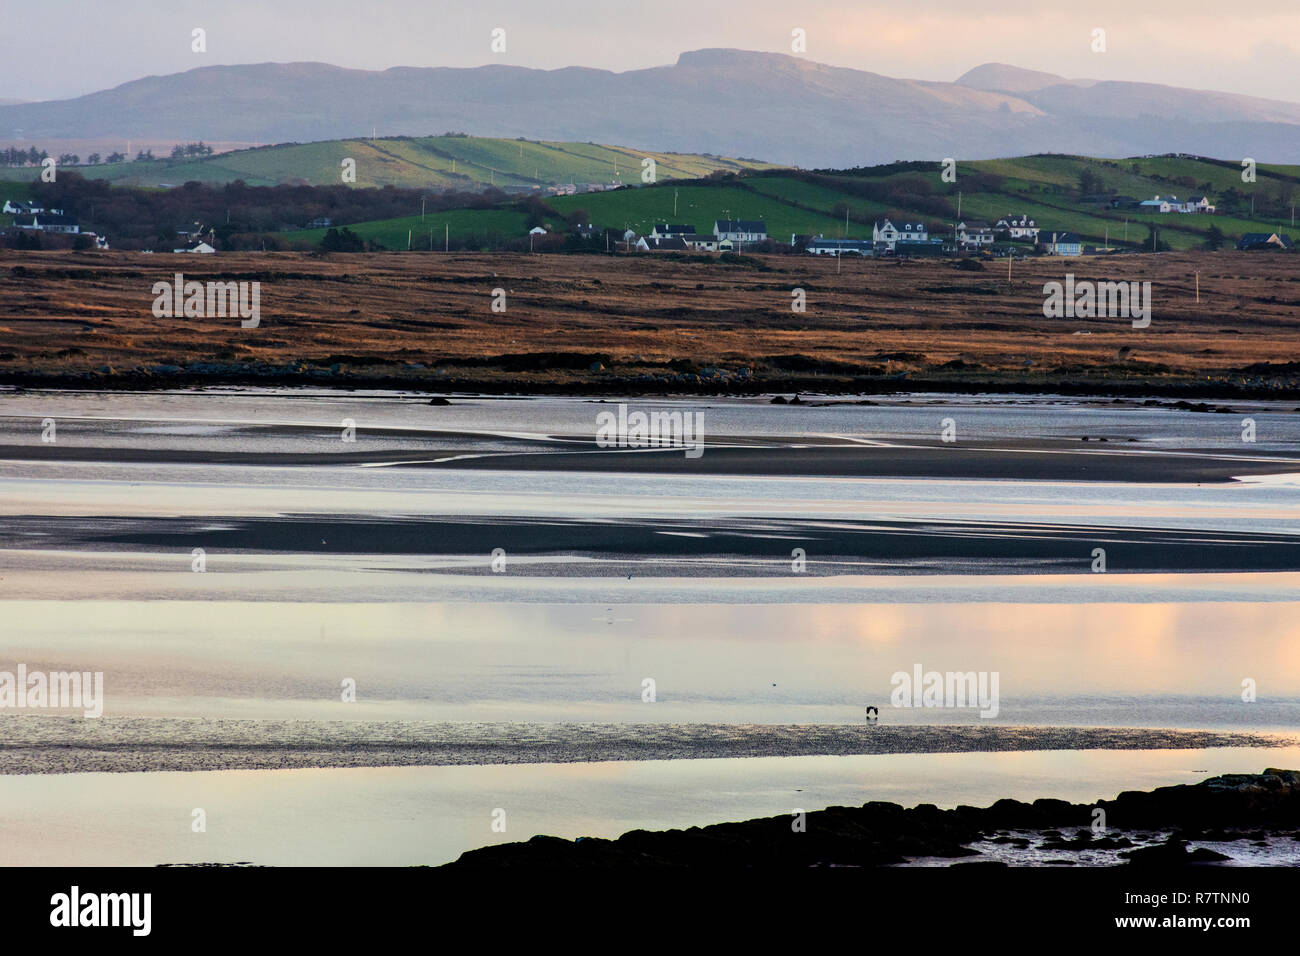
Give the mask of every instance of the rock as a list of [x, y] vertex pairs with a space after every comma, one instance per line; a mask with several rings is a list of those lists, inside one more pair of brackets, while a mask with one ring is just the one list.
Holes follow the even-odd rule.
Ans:
[[788, 404], [787, 400], [784, 396], [777, 395], [772, 398], [770, 404], [779, 405], [784, 405]]
[[438, 406], [448, 406], [452, 404], [449, 400], [444, 397], [439, 396], [435, 396], [428, 401], [427, 405]]

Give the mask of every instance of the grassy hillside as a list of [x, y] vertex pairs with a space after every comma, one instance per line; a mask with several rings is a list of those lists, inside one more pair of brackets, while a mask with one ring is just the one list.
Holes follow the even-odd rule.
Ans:
[[[887, 214], [921, 220], [945, 230], [959, 218], [992, 222], [1009, 213], [1029, 214], [1045, 232], [1078, 232], [1089, 244], [1137, 247], [1148, 241], [1151, 225], [1158, 226], [1161, 248], [1202, 249], [1216, 226], [1228, 244], [1245, 232], [1274, 231], [1300, 232], [1290, 224], [1290, 201], [1300, 198], [1300, 166], [1258, 166], [1256, 184], [1242, 183], [1240, 163], [1172, 157], [1114, 160], [1051, 155], [959, 163], [957, 183], [942, 183], [936, 163], [914, 163], [821, 173], [755, 169], [716, 181], [681, 183], [552, 198], [547, 202], [556, 213], [550, 225], [563, 228], [562, 218], [584, 209], [594, 225], [647, 232], [655, 222], [690, 223], [701, 233], [711, 232], [715, 218], [765, 218], [770, 237], [788, 242], [793, 232], [867, 239], [873, 221]], [[1093, 176], [1093, 192], [1145, 199], [1158, 194], [1185, 197], [1208, 193], [1221, 210], [1215, 215], [1137, 213], [1084, 202], [1080, 177]], [[500, 209], [443, 214], [432, 223], [439, 230], [448, 221], [453, 238], [518, 237], [526, 230], [524, 215], [505, 205]], [[406, 248], [406, 229], [419, 228], [409, 219], [352, 225], [354, 232], [393, 248]], [[287, 233], [289, 239], [318, 241], [320, 231]], [[1257, 213], [1249, 213], [1253, 197]]]
[[485, 185], [510, 186], [573, 183], [640, 183], [643, 158], [655, 159], [657, 180], [694, 179], [719, 169], [730, 171], [771, 168], [768, 164], [711, 156], [654, 152], [619, 146], [447, 136], [415, 138], [360, 139], [268, 146], [224, 153], [200, 159], [135, 162], [76, 167], [78, 173], [127, 185], [179, 185], [188, 181], [218, 184], [240, 179], [253, 186], [303, 182], [322, 186], [341, 182], [341, 162], [347, 157], [356, 161], [357, 187], [395, 186], [434, 189], [477, 189]]

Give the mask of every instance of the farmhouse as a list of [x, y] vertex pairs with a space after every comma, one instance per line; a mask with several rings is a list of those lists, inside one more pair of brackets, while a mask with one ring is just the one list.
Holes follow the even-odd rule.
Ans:
[[1138, 204], [1138, 210], [1147, 212], [1170, 213], [1203, 213], [1214, 214], [1215, 206], [1211, 204], [1207, 196], [1194, 197], [1188, 200], [1180, 200], [1175, 196], [1162, 197], [1158, 195], [1152, 199], [1143, 201]]
[[721, 249], [723, 242], [736, 243], [765, 241], [767, 237], [765, 220], [715, 220], [714, 234]]
[[695, 226], [683, 224], [679, 225], [661, 224], [655, 224], [650, 234], [650, 238], [655, 238], [676, 237], [690, 235], [695, 235], [696, 231]]
[[910, 223], [904, 223], [900, 226], [895, 226], [890, 220], [886, 219], [882, 221], [876, 221], [873, 225], [873, 241], [877, 252], [887, 251], [891, 252], [895, 251], [898, 241], [918, 241], [923, 242], [928, 239], [928, 230], [922, 222]]
[[1008, 214], [996, 222], [994, 229], [998, 232], [1006, 231], [1012, 239], [1029, 239], [1036, 242], [1039, 231], [1035, 221], [1024, 214], [1017, 216], [1013, 214]]
[[13, 222], [14, 227], [21, 229], [52, 233], [77, 234], [81, 231], [77, 218], [51, 213], [37, 213], [24, 215], [15, 215]]

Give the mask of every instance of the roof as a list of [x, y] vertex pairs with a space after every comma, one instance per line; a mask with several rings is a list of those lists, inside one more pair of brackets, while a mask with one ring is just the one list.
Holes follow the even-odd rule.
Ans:
[[715, 220], [715, 232], [759, 232], [766, 233], [765, 220]]
[[915, 223], [904, 223], [900, 226], [895, 225], [888, 219], [877, 221], [873, 224], [875, 228], [882, 229], [887, 225], [892, 227], [899, 231], [907, 232], [918, 231], [926, 231], [926, 227], [924, 223], [919, 222]]
[[645, 241], [651, 250], [660, 251], [670, 250], [675, 251], [683, 251], [689, 248], [681, 237], [645, 237]]
[[828, 238], [820, 237], [809, 238], [805, 244], [809, 247], [835, 248], [850, 249], [874, 249], [874, 243], [870, 240]]
[[672, 225], [666, 224], [655, 224], [653, 228], [655, 231], [667, 233], [678, 233], [693, 234], [697, 231], [693, 225], [685, 224], [676, 224]]
[[1078, 244], [1082, 243], [1082, 238], [1076, 234], [1068, 232], [1055, 233], [1055, 243], [1060, 244]]

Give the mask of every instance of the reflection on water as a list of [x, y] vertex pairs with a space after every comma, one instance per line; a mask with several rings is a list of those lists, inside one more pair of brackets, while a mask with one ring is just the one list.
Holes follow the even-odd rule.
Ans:
[[[107, 714], [445, 720], [740, 722], [859, 722], [868, 703], [882, 708], [882, 720], [899, 723], [980, 721], [973, 710], [888, 707], [892, 675], [920, 663], [926, 671], [997, 672], [1001, 676], [998, 723], [1259, 728], [1300, 726], [1300, 604], [1292, 602], [1033, 603], [665, 604], [409, 603], [162, 602], [158, 601], [7, 601], [5, 656], [0, 665], [104, 671]], [[343, 705], [338, 690], [343, 677], [357, 680], [358, 702]], [[656, 682], [657, 700], [649, 705], [640, 699], [644, 679]], [[1242, 702], [1242, 680], [1256, 681], [1258, 701]]]
[[[709, 822], [746, 819], [883, 800], [910, 806], [925, 801], [948, 809], [959, 804], [986, 806], [1003, 796], [1027, 801], [1042, 797], [1082, 802], [1115, 797], [1120, 791], [1195, 782], [1223, 772], [1259, 772], [1267, 766], [1300, 766], [1300, 749], [1231, 749], [1186, 751], [1065, 751], [1016, 753], [767, 758], [546, 765], [132, 774], [79, 774], [0, 778], [0, 865], [152, 865], [164, 862], [250, 862], [274, 865], [408, 865], [445, 863], [474, 847], [529, 838], [535, 834], [613, 837], [632, 829], [684, 828]], [[191, 812], [197, 806], [207, 811], [207, 833], [192, 833]], [[506, 810], [507, 832], [492, 832], [492, 812]]]

